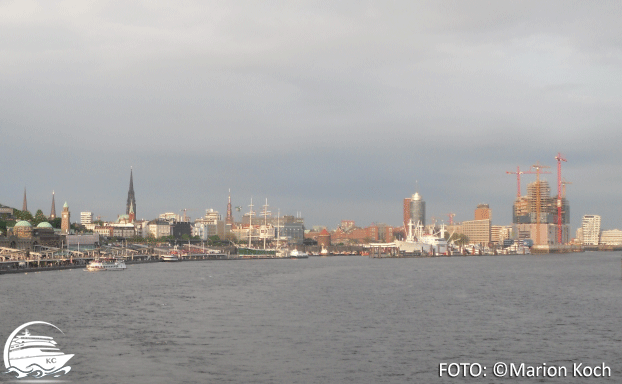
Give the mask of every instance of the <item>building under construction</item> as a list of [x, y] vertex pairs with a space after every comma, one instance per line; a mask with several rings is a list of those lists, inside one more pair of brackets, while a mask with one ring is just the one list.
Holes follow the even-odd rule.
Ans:
[[[530, 238], [536, 240], [538, 237], [536, 233], [539, 232], [539, 244], [550, 244], [567, 243], [569, 239], [569, 205], [567, 200], [563, 195], [560, 200], [557, 196], [551, 198], [551, 190], [549, 184], [546, 180], [538, 180], [527, 185], [527, 195], [519, 197], [515, 200], [513, 207], [513, 222], [515, 225], [519, 239]], [[558, 200], [560, 201], [561, 207], [562, 230], [561, 231], [561, 242], [558, 238], [559, 235], [557, 219], [558, 213]]]

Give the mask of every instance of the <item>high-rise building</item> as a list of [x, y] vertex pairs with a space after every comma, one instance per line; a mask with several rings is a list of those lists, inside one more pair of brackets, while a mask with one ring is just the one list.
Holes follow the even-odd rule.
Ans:
[[600, 235], [600, 231], [601, 217], [598, 215], [584, 215], [582, 221], [582, 225], [583, 245], [588, 245], [597, 246], [599, 243]]
[[61, 229], [61, 233], [64, 234], [69, 234], [70, 230], [70, 213], [68, 209], [68, 205], [67, 202], [64, 203], [62, 214]]
[[408, 197], [403, 199], [403, 218], [404, 228], [407, 228], [409, 222], [411, 218], [410, 213], [410, 205], [411, 199], [412, 198]]
[[416, 192], [412, 197], [410, 203], [410, 218], [416, 226], [419, 223], [425, 227], [425, 203], [420, 195]]
[[81, 212], [80, 217], [80, 221], [82, 225], [88, 224], [92, 224], [93, 220], [93, 216], [92, 212]]
[[479, 204], [476, 209], [475, 212], [475, 220], [480, 220], [491, 219], [491, 209], [490, 209], [488, 204]]
[[136, 216], [136, 203], [133, 185], [133, 171], [131, 167], [130, 182], [129, 186], [128, 195], [126, 209], [126, 214], [130, 214], [130, 208], [132, 207], [134, 212], [134, 216]]
[[53, 194], [51, 208], [51, 212], [49, 218], [51, 220], [55, 219], [56, 218], [55, 203], [55, 195], [53, 190]]

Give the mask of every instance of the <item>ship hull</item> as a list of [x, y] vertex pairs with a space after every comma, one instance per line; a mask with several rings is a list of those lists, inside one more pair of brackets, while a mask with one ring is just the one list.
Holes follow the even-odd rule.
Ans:
[[75, 354], [59, 354], [57, 355], [45, 355], [24, 357], [22, 358], [13, 359], [9, 358], [11, 366], [17, 368], [22, 371], [26, 372], [31, 369], [36, 365], [37, 365], [46, 371], [51, 371], [62, 368]]

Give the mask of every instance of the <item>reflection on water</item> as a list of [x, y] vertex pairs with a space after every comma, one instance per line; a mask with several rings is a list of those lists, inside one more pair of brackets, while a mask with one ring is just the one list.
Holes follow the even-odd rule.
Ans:
[[[428, 258], [416, 259], [372, 259], [356, 256], [295, 260], [202, 261], [165, 264], [130, 265], [124, 273], [89, 273], [79, 270], [71, 270], [0, 276], [2, 290], [0, 336], [2, 344], [17, 325], [36, 320], [51, 322], [65, 331], [64, 351], [75, 354], [67, 379], [76, 382], [120, 382], [345, 383], [460, 382], [437, 377], [440, 362], [477, 362], [491, 367], [495, 362], [570, 365], [575, 362], [606, 364], [612, 368], [612, 377], [598, 382], [619, 382], [622, 371], [620, 316], [622, 293], [620, 253], [585, 253], [568, 255]], [[571, 377], [546, 382], [581, 382]], [[472, 382], [496, 382], [480, 378]]]

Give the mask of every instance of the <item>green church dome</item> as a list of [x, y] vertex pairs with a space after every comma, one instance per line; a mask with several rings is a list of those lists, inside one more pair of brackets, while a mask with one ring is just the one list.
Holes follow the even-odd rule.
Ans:
[[15, 224], [15, 227], [32, 227], [32, 225], [27, 221], [20, 221]]
[[48, 222], [44, 222], [46, 221], [39, 223], [37, 226], [37, 228], [53, 228], [51, 224]]

